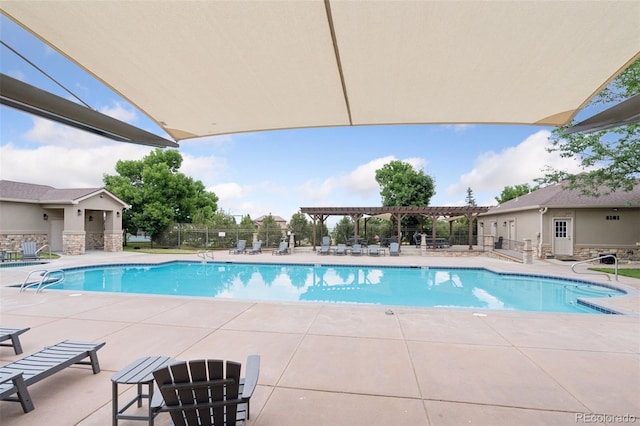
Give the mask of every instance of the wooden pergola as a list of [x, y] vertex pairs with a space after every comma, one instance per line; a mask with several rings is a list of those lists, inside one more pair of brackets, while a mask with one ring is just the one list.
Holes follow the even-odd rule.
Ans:
[[[469, 227], [469, 249], [472, 250], [472, 238], [473, 230], [472, 225], [474, 217], [489, 210], [489, 207], [479, 206], [462, 206], [452, 207], [446, 206], [440, 207], [406, 206], [393, 206], [391, 207], [301, 207], [300, 211], [310, 216], [313, 221], [314, 226], [313, 231], [313, 245], [315, 249], [317, 239], [316, 237], [317, 221], [323, 224], [329, 216], [349, 216], [354, 222], [354, 234], [359, 235], [359, 221], [364, 217], [373, 217], [385, 214], [389, 214], [394, 218], [397, 225], [397, 233], [398, 241], [401, 241], [401, 223], [402, 219], [408, 216], [414, 217], [423, 216], [429, 217], [435, 225], [437, 218], [443, 217], [448, 218], [462, 216], [468, 219]], [[436, 234], [436, 226], [432, 226], [432, 241], [435, 248]]]

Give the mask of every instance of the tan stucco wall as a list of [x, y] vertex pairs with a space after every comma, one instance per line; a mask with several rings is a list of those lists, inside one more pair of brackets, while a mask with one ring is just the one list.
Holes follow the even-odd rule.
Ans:
[[38, 204], [16, 203], [14, 202], [0, 201], [0, 233], [48, 233], [48, 221], [43, 220], [43, 215], [48, 212]]
[[[631, 251], [634, 257], [640, 256], [640, 246], [635, 244], [640, 242], [640, 208], [619, 208], [615, 210], [608, 208], [578, 209], [565, 208], [567, 209], [549, 209], [542, 217], [542, 245], [539, 246], [540, 213], [539, 209], [517, 212], [498, 213], [481, 216], [478, 220], [483, 222], [485, 234], [489, 236], [492, 222], [497, 222], [497, 236], [507, 237], [507, 227], [501, 226], [505, 221], [516, 220], [516, 240], [521, 241], [526, 238], [530, 238], [534, 247], [541, 249], [541, 257], [545, 257], [553, 254], [553, 218], [572, 218], [572, 233], [574, 252], [574, 257], [581, 259], [595, 257], [603, 253], [616, 253], [619, 257], [628, 256]], [[606, 216], [619, 216], [621, 220], [606, 220]]]

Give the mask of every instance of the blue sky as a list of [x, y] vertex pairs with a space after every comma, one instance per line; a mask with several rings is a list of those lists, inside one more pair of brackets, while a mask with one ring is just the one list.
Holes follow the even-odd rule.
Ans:
[[[380, 189], [375, 180], [375, 171], [391, 160], [405, 161], [435, 178], [436, 193], [430, 202], [432, 206], [463, 205], [468, 187], [472, 188], [478, 205], [492, 205], [505, 186], [531, 182], [542, 175], [546, 165], [574, 172], [578, 171], [577, 161], [546, 152], [551, 128], [534, 126], [488, 125], [393, 125], [289, 130], [239, 134], [182, 141], [179, 150], [184, 159], [181, 172], [199, 180], [219, 197], [219, 208], [231, 214], [250, 214], [252, 218], [267, 214], [279, 215], [287, 221], [300, 207], [319, 206], [381, 206]], [[0, 107], [0, 178], [66, 188], [102, 186], [103, 174], [115, 174], [114, 164], [119, 160], [139, 160], [154, 148], [116, 142], [57, 124], [5, 107]], [[164, 134], [152, 121], [117, 95], [5, 17], [0, 16], [0, 39], [33, 62], [94, 109], [157, 134]], [[1, 72], [69, 99], [74, 98], [4, 46], [0, 46], [0, 66]]]

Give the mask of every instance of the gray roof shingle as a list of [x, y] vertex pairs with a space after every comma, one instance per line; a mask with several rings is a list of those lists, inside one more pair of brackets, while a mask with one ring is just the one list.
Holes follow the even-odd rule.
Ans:
[[579, 190], [571, 190], [563, 188], [563, 183], [559, 183], [550, 185], [506, 202], [491, 208], [486, 214], [516, 210], [524, 210], [534, 208], [546, 207], [555, 208], [577, 208], [596, 207], [611, 208], [615, 207], [619, 208], [632, 206], [635, 207], [640, 207], [640, 183], [633, 188], [631, 192], [618, 191], [596, 197], [587, 196], [581, 195]]

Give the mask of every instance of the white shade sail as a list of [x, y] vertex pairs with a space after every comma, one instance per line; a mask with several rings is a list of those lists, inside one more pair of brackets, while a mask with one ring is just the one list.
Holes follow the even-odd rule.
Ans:
[[40, 1], [2, 0], [1, 11], [108, 85], [164, 128], [175, 140], [240, 132], [303, 127], [427, 123], [486, 123], [564, 125], [601, 89], [640, 54], [640, 1], [262, 1]]

